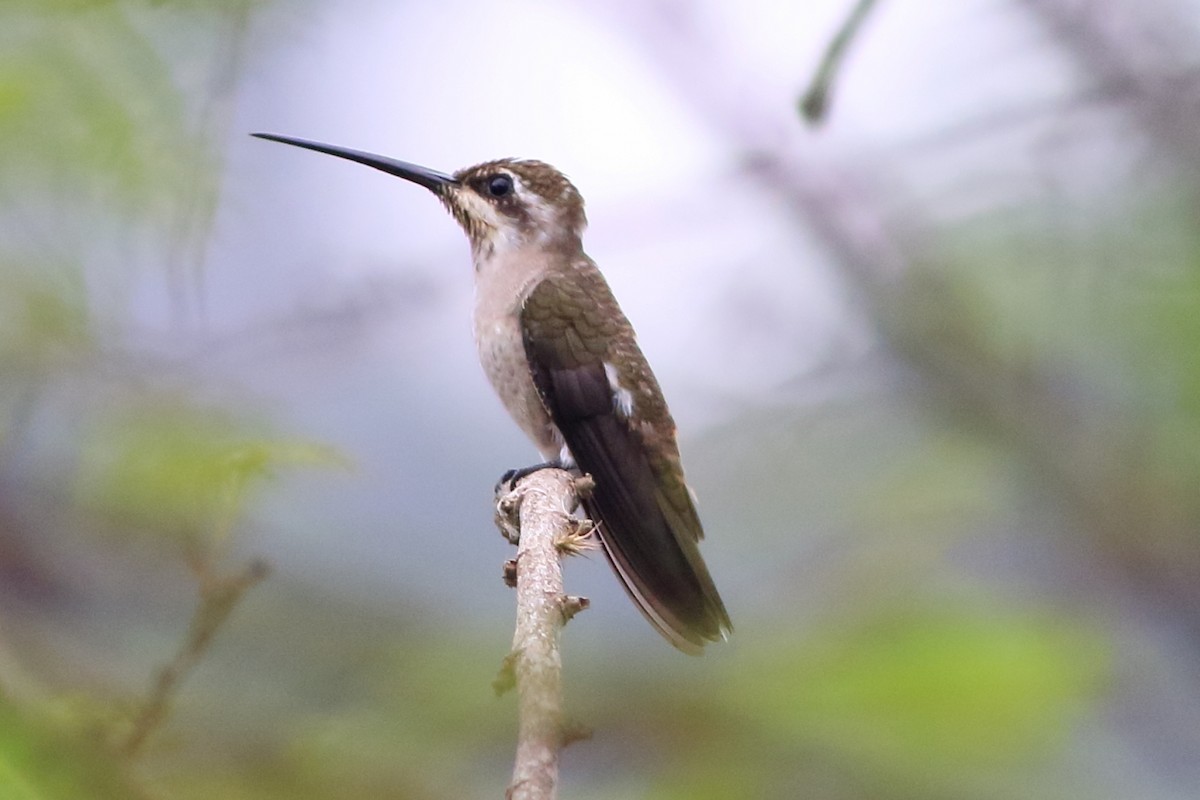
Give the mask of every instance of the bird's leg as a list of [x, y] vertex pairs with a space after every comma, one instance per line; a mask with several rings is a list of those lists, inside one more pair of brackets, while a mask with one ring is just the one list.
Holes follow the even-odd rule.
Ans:
[[562, 469], [573, 470], [574, 466], [566, 466], [560, 458], [547, 461], [521, 468], [507, 470], [501, 477], [494, 488], [497, 493], [502, 487], [507, 487], [508, 492], [514, 490], [517, 482], [527, 476], [544, 469]]

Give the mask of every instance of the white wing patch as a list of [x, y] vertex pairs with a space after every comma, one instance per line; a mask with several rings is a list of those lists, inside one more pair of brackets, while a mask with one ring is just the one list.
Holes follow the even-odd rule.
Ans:
[[565, 443], [560, 447], [559, 460], [559, 464], [562, 469], [569, 470], [575, 468], [577, 464], [572, 454]]
[[604, 362], [604, 369], [613, 397], [614, 411], [619, 415], [627, 419], [633, 416], [634, 408], [633, 397], [630, 391], [621, 385], [616, 367], [611, 362]]

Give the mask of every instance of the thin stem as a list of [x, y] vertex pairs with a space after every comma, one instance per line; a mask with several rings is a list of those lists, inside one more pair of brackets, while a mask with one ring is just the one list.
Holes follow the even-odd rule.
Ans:
[[877, 0], [858, 0], [829, 44], [808, 88], [802, 96], [799, 105], [802, 115], [809, 124], [814, 126], [823, 121], [829, 105], [829, 99], [833, 84], [850, 44], [858, 34], [864, 22]]
[[201, 575], [200, 600], [192, 619], [187, 636], [172, 660], [159, 670], [152, 691], [135, 716], [130, 732], [120, 749], [124, 756], [131, 759], [137, 756], [149, 737], [162, 723], [183, 681], [207, 651], [214, 635], [246, 592], [266, 576], [266, 565], [255, 560], [235, 575], [220, 577], [205, 572]]

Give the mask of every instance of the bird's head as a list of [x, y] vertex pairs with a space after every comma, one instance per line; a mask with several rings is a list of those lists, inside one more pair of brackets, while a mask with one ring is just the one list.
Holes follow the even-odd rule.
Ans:
[[362, 163], [425, 187], [436, 195], [456, 219], [469, 237], [477, 262], [494, 254], [525, 247], [577, 249], [586, 223], [583, 200], [574, 185], [557, 169], [541, 161], [516, 159], [501, 159], [466, 168], [450, 175], [413, 164], [356, 150], [272, 134], [253, 134], [260, 138], [284, 143]]

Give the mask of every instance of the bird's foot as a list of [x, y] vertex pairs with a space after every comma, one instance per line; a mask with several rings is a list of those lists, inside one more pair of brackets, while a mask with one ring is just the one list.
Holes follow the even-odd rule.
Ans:
[[505, 472], [494, 486], [496, 505], [495, 521], [502, 534], [513, 545], [519, 544], [520, 534], [518, 511], [520, 501], [515, 492], [516, 485], [522, 478], [543, 469], [560, 467], [556, 460], [518, 469], [512, 469]]
[[560, 469], [564, 467], [558, 459], [520, 468], [507, 470], [500, 478], [494, 488], [494, 492], [498, 494], [502, 489], [509, 492], [514, 490], [518, 481], [527, 476], [544, 469]]

